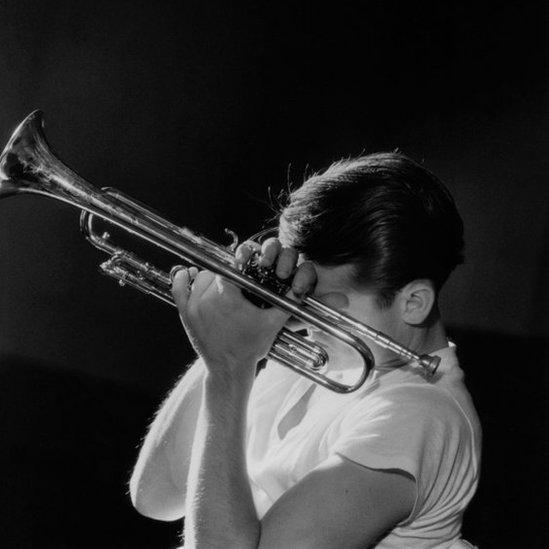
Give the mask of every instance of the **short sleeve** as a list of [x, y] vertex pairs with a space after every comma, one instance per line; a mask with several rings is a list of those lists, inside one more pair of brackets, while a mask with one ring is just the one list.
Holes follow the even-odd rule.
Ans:
[[443, 499], [452, 497], [447, 488], [453, 477], [457, 477], [460, 467], [456, 462], [464, 457], [464, 445], [468, 435], [464, 419], [458, 407], [450, 396], [435, 388], [428, 386], [402, 385], [377, 394], [369, 396], [352, 408], [341, 421], [332, 451], [358, 464], [375, 469], [398, 469], [410, 474], [416, 482], [417, 497], [414, 509], [406, 522], [410, 522], [420, 511], [427, 511]]

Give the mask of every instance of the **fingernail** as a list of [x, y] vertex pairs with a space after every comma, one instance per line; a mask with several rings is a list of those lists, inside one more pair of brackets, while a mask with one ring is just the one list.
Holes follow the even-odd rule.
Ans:
[[177, 265], [173, 267], [170, 272], [170, 278], [172, 282], [173, 282], [178, 272], [187, 270], [186, 268], [180, 265]]
[[296, 286], [298, 287], [292, 287], [292, 291], [296, 296], [301, 297], [304, 292], [304, 288], [300, 286]]

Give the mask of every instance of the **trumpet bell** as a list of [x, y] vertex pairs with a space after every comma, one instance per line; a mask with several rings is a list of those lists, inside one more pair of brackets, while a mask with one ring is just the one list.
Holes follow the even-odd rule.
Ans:
[[45, 155], [40, 152], [50, 151], [42, 131], [43, 123], [43, 113], [37, 109], [23, 120], [13, 133], [0, 158], [0, 195], [4, 196], [41, 189], [42, 183], [38, 176], [40, 163], [36, 161]]
[[13, 133], [0, 157], [0, 198], [18, 194], [28, 193], [39, 194], [59, 200], [84, 209], [93, 210], [93, 205], [100, 192], [68, 167], [54, 155], [43, 131], [44, 124], [43, 111], [35, 110], [22, 121]]

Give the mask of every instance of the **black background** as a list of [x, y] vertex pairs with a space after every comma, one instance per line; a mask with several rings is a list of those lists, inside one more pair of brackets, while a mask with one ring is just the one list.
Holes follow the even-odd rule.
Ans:
[[[116, 186], [179, 223], [221, 241], [225, 226], [245, 236], [259, 230], [276, 209], [280, 192], [340, 157], [397, 148], [423, 162], [449, 185], [466, 223], [467, 263], [456, 271], [443, 296], [443, 311], [459, 350], [485, 431], [483, 474], [478, 494], [465, 518], [464, 533], [483, 547], [544, 547], [546, 524], [542, 515], [546, 450], [545, 395], [548, 388], [546, 343], [549, 329], [549, 187], [547, 183], [547, 16], [542, 2], [479, 5], [460, 2], [342, 2], [320, 8], [319, 3], [197, 2], [96, 2], [87, 6], [73, 1], [0, 1], [0, 138], [5, 142], [16, 124], [35, 107], [46, 111], [46, 135], [59, 156], [94, 184]], [[95, 272], [101, 254], [86, 245], [77, 229], [77, 211], [42, 198], [22, 197], [0, 203], [0, 383], [3, 444], [0, 502], [1, 547], [176, 547], [178, 528], [139, 517], [130, 506], [125, 484], [146, 425], [165, 394], [192, 357], [174, 312], [159, 302], [118, 287]]]

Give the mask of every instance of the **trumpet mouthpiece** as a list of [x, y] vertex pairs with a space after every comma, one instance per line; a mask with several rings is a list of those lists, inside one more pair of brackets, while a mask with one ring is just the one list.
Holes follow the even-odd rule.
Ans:
[[433, 355], [435, 356], [427, 355], [422, 355], [419, 362], [429, 376], [433, 376], [436, 372], [439, 366], [441, 359], [439, 356]]

